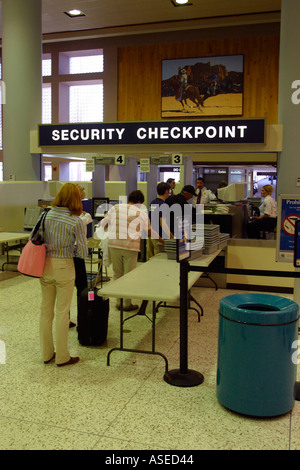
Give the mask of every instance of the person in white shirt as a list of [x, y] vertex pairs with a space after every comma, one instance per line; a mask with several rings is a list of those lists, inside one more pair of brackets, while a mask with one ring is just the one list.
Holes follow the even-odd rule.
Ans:
[[214, 193], [210, 190], [205, 187], [205, 182], [203, 178], [200, 177], [196, 179], [195, 185], [195, 193], [198, 195], [193, 197], [193, 201], [192, 204], [195, 209], [196, 205], [197, 204], [207, 204], [211, 202], [212, 201], [217, 201], [217, 199]]
[[253, 217], [254, 221], [247, 224], [247, 227], [246, 227], [248, 238], [260, 238], [260, 231], [269, 232], [273, 231], [276, 226], [277, 222], [277, 205], [276, 201], [272, 198], [273, 188], [271, 185], [262, 186], [261, 195], [264, 199], [262, 203], [259, 207], [260, 215]]

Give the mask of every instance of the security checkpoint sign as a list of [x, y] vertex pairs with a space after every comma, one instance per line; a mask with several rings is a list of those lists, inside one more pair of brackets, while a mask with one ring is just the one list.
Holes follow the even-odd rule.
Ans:
[[[39, 124], [39, 146], [64, 146], [73, 145], [77, 146], [106, 145], [122, 145], [183, 144], [265, 144], [265, 119], [227, 119], [226, 120], [190, 121], [147, 121], [137, 122], [89, 123]], [[173, 156], [178, 160], [181, 155], [177, 154]]]
[[293, 262], [294, 255], [295, 239], [295, 231], [296, 223], [300, 218], [300, 196], [294, 195], [280, 195], [279, 200], [279, 206], [278, 219], [280, 223], [280, 230], [281, 231], [277, 230], [278, 237], [277, 235], [277, 261], [284, 261]]

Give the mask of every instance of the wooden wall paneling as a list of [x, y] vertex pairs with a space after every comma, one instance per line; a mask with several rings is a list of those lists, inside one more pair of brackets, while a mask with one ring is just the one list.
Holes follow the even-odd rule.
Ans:
[[214, 56], [219, 55], [244, 54], [244, 118], [266, 117], [269, 124], [278, 123], [277, 110], [279, 56], [279, 36], [266, 36], [242, 38], [231, 38], [220, 40], [213, 40], [188, 42], [188, 32], [187, 34], [187, 42], [180, 43], [126, 47], [119, 49], [119, 60], [118, 65], [119, 71], [118, 120], [156, 120], [161, 119], [161, 60], [165, 59]]

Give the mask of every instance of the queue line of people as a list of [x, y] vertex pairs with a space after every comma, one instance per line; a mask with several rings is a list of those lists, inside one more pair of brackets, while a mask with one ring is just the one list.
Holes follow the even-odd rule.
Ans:
[[[44, 272], [40, 281], [42, 297], [40, 323], [40, 338], [43, 361], [47, 364], [55, 360], [58, 366], [72, 365], [79, 361], [79, 357], [71, 357], [67, 342], [70, 323], [69, 315], [74, 286], [77, 286], [77, 296], [87, 285], [85, 263], [88, 253], [86, 233], [86, 225], [92, 221], [91, 215], [84, 212], [82, 206], [82, 200], [85, 196], [83, 188], [73, 183], [66, 183], [60, 190], [51, 205], [51, 209], [47, 214], [44, 227], [44, 237], [46, 248], [46, 260]], [[160, 206], [164, 203], [170, 207], [177, 203], [183, 210], [185, 204], [203, 204], [217, 199], [213, 192], [205, 188], [204, 178], [197, 178], [195, 187], [186, 184], [178, 195], [170, 194], [176, 185], [162, 182], [157, 185], [157, 198], [151, 201], [149, 215], [143, 210], [144, 196], [138, 189], [129, 195], [127, 204], [118, 204], [108, 211], [107, 215], [100, 223], [104, 226], [113, 227], [113, 235], [109, 233], [108, 247], [113, 270], [113, 278], [118, 279], [136, 267], [140, 248], [140, 239], [143, 231], [148, 234], [147, 259], [159, 252], [157, 242], [164, 243], [165, 238], [174, 238], [174, 217], [168, 225]], [[248, 238], [259, 238], [261, 230], [274, 230], [277, 218], [277, 202], [272, 198], [273, 186], [267, 185], [262, 188], [263, 202], [259, 209], [260, 213], [247, 227]], [[138, 310], [138, 305], [132, 304], [131, 299], [125, 299], [124, 311]], [[134, 237], [130, 236], [130, 226], [135, 220], [138, 216], [139, 226]], [[55, 349], [52, 328], [54, 317], [56, 322], [56, 347]], [[155, 218], [159, 223], [155, 228], [150, 224], [155, 211], [159, 211]], [[128, 236], [118, 237], [121, 231]], [[116, 307], [120, 309], [120, 299]], [[56, 316], [54, 310], [56, 304]]]

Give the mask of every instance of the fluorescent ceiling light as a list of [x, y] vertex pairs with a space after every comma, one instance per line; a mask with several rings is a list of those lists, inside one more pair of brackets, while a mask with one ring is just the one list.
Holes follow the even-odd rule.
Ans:
[[192, 1], [190, 0], [171, 0], [171, 1], [175, 7], [183, 6], [187, 6], [192, 5]]
[[65, 12], [64, 13], [70, 17], [71, 17], [86, 16], [81, 10], [73, 9]]

